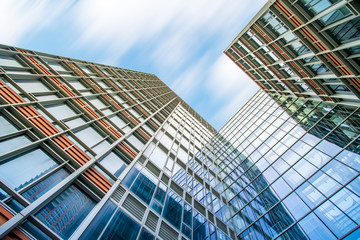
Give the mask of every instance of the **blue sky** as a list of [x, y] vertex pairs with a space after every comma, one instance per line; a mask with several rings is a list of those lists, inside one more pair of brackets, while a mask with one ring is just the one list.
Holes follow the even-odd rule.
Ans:
[[259, 10], [265, 4], [266, 0], [154, 0], [60, 0], [2, 0], [2, 10], [0, 16], [0, 43], [63, 56], [136, 70], [155, 74], [210, 123], [217, 129], [221, 128], [259, 88], [233, 63], [225, 55], [223, 51]]

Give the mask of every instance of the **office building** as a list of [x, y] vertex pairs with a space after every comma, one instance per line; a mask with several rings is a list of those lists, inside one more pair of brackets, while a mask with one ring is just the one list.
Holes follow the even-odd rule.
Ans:
[[359, 135], [360, 45], [360, 6], [359, 1], [341, 1], [270, 0], [233, 41], [225, 52], [245, 73], [257, 83], [264, 92], [259, 92], [220, 130], [217, 141], [222, 150], [221, 177], [236, 233], [239, 239], [356, 239], [360, 238], [359, 199], [360, 194], [359, 169]]
[[0, 44], [0, 239], [118, 239], [134, 240], [157, 239], [167, 240], [304, 239], [357, 239], [360, 235], [360, 163], [359, 55], [359, 5], [357, 1], [268, 1], [268, 3], [224, 52], [262, 88], [229, 121], [221, 130], [217, 131], [162, 82], [155, 75], [32, 51]]
[[[215, 173], [210, 170], [206, 174], [210, 184], [204, 182], [205, 172], [199, 175], [194, 173], [193, 166], [205, 163], [194, 160], [194, 153], [201, 152], [202, 146], [212, 138], [216, 131], [181, 99], [154, 75], [67, 58], [1, 45], [0, 50], [0, 102], [1, 138], [0, 147], [0, 239], [93, 239], [99, 237], [103, 239], [154, 239], [155, 235], [162, 239], [193, 238], [192, 233], [202, 236], [203, 232], [219, 239], [230, 239], [230, 234], [234, 236], [234, 231], [227, 226], [222, 215], [216, 213], [228, 203], [215, 188], [220, 182]], [[185, 178], [189, 181], [187, 189], [179, 186], [180, 178]], [[205, 200], [201, 193], [207, 193]]]
[[268, 95], [261, 89], [219, 132], [212, 145], [217, 148], [218, 174], [224, 184], [223, 192], [226, 196], [231, 216], [238, 239], [358, 239], [360, 235], [360, 147], [360, 109], [357, 107], [289, 96]]
[[297, 97], [315, 99], [352, 105], [359, 105], [360, 91], [360, 82], [359, 78], [360, 68], [360, 2], [355, 0], [342, 0], [338, 1], [328, 0], [311, 1], [305, 0], [270, 0], [240, 33], [224, 52], [266, 92], [281, 95], [292, 95]]

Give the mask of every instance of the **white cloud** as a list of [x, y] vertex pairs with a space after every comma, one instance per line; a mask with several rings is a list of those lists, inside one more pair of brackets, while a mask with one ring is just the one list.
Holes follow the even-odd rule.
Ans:
[[212, 67], [210, 75], [209, 84], [208, 86], [209, 90], [214, 90], [214, 96], [219, 100], [235, 94], [243, 89], [250, 80], [248, 76], [238, 67], [223, 53], [217, 60]]
[[204, 81], [203, 75], [204, 75], [203, 69], [206, 67], [206, 64], [208, 60], [208, 56], [205, 55], [195, 64], [186, 69], [179, 77], [174, 80], [170, 87], [172, 89], [182, 98], [185, 99], [189, 97], [189, 95], [194, 94], [200, 94], [202, 93], [197, 91], [194, 93], [192, 92], [196, 89], [199, 90], [198, 88], [199, 84]]
[[21, 0], [16, 1], [10, 0], [2, 0], [1, 3], [0, 26], [1, 31], [0, 32], [1, 43], [12, 45], [15, 45], [25, 38], [32, 36], [45, 27], [50, 25], [59, 15], [65, 12], [74, 0], [54, 1], [46, 0], [48, 1], [35, 1], [27, 0], [29, 1]]
[[[155, 73], [186, 101], [192, 106], [197, 105], [204, 108], [196, 111], [214, 114], [209, 121], [215, 125], [230, 118], [229, 114], [236, 111], [243, 101], [248, 96], [253, 93], [254, 83], [243, 73], [225, 56], [217, 57], [249, 21], [253, 16], [267, 0], [228, 0], [224, 1], [212, 0], [150, 0], [64, 0], [60, 1], [42, 0], [2, 0], [2, 13], [0, 17], [1, 37], [2, 43], [16, 45], [34, 36], [57, 34], [64, 40], [57, 44], [73, 43], [72, 46], [51, 46], [57, 49], [61, 48], [71, 49], [81, 58], [83, 51], [86, 57], [91, 56], [93, 61], [113, 65], [117, 65], [130, 62], [129, 66], [133, 69]], [[57, 24], [66, 28], [53, 29]]]
[[[75, 43], [77, 47], [86, 46], [103, 49], [103, 56], [108, 64], [115, 64], [122, 55], [128, 52], [136, 52], [131, 58], [140, 58], [139, 62], [151, 64], [155, 70], [155, 74], [162, 75], [161, 79], [165, 82], [186, 101], [193, 100], [198, 95], [211, 98], [206, 100], [208, 108], [217, 109], [212, 105], [220, 105], [219, 101], [224, 103], [221, 117], [223, 121], [242, 104], [238, 99], [245, 99], [257, 88], [246, 75], [224, 55], [217, 59], [212, 59], [220, 53], [233, 40], [229, 36], [230, 32], [235, 36], [266, 1], [264, 0], [255, 2], [250, 0], [232, 1], [199, 0], [195, 1], [185, 0], [155, 0], [151, 1], [135, 0], [105, 0], [101, 1], [93, 0], [80, 0], [75, 6], [72, 12], [75, 27], [80, 34], [78, 39]], [[235, 110], [231, 111], [230, 107], [235, 107]], [[243, 98], [237, 97], [243, 93]], [[212, 121], [218, 121], [215, 116]]]
[[259, 88], [246, 74], [229, 59], [226, 55], [222, 55], [214, 64], [212, 68], [211, 75], [209, 81], [208, 91], [212, 92], [212, 96], [214, 96], [215, 100], [223, 102], [223, 107], [217, 111], [213, 117], [210, 121], [222, 122], [222, 125], [232, 117], [237, 111], [240, 107], [248, 101]]
[[227, 1], [227, 2], [203, 0], [192, 1], [188, 0], [155, 0], [151, 1], [135, 0], [125, 0], [121, 1], [115, 0], [80, 0], [73, 9], [72, 13], [73, 23], [80, 37], [74, 42], [76, 47], [83, 47], [101, 48], [108, 59], [114, 62], [126, 52], [133, 48], [144, 52], [142, 57], [156, 62], [161, 68], [166, 66], [165, 72], [171, 65], [175, 68], [187, 62], [193, 50], [200, 47], [204, 40], [215, 35], [217, 41], [225, 36], [232, 29], [234, 33], [239, 25], [239, 19], [246, 21], [250, 14], [262, 4], [261, 0], [255, 4], [251, 1]]

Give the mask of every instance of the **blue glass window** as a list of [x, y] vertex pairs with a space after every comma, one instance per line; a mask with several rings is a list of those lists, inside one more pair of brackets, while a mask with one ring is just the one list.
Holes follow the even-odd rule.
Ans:
[[154, 240], [155, 238], [153, 235], [144, 229], [143, 228], [140, 234], [139, 240]]
[[122, 183], [123, 184], [128, 188], [130, 188], [131, 185], [135, 179], [140, 170], [140, 165], [136, 164], [129, 172], [126, 176]]
[[341, 24], [331, 28], [327, 31], [333, 38], [335, 40], [339, 43], [344, 43], [358, 39], [359, 39], [360, 35], [359, 24], [360, 26], [360, 18], [358, 17], [353, 19], [352, 19]]
[[40, 182], [23, 193], [22, 196], [24, 197], [31, 202], [35, 201], [37, 199], [49, 190], [56, 185], [68, 175], [67, 171], [63, 169], [61, 169], [56, 172]]
[[346, 188], [344, 188], [340, 191], [330, 199], [333, 203], [355, 222], [358, 223], [360, 222], [360, 199], [357, 195], [350, 191]]
[[82, 235], [80, 239], [86, 240], [89, 239], [97, 239], [102, 232], [104, 228], [115, 211], [117, 207], [112, 201], [108, 200], [90, 224]]
[[183, 220], [185, 224], [186, 222], [186, 224], [191, 227], [192, 217], [192, 209], [190, 205], [186, 204], [184, 206]]
[[28, 221], [26, 221], [20, 226], [23, 228], [34, 237], [35, 237], [35, 239], [50, 240], [52, 239], [48, 236], [42, 231], [37, 227], [35, 225]]
[[304, 7], [304, 8], [308, 13], [312, 13], [312, 15], [315, 15], [325, 10], [335, 4], [339, 0], [322, 0], [314, 1], [303, 0], [299, 1], [299, 4]]
[[206, 219], [200, 214], [195, 210], [194, 209], [193, 225], [193, 229], [195, 229], [202, 225], [204, 222], [205, 224]]
[[1, 125], [0, 132], [0, 136], [3, 135], [8, 134], [14, 132], [18, 131], [17, 130], [17, 128], [7, 120], [4, 116], [0, 115], [0, 127]]
[[323, 223], [318, 219], [314, 213], [311, 213], [305, 218], [299, 222], [299, 224], [303, 229], [306, 233], [309, 238], [312, 239], [322, 239], [327, 240], [336, 239], [335, 237]]
[[339, 160], [339, 161], [348, 165], [352, 167], [358, 171], [360, 171], [360, 158], [359, 153], [360, 155], [360, 149], [359, 151], [358, 147], [360, 144], [360, 138], [356, 140], [355, 141], [355, 142], [350, 145], [342, 152], [335, 158]]
[[161, 215], [162, 210], [162, 206], [156, 201], [154, 199], [151, 205], [152, 209], [154, 209], [157, 213]]
[[165, 198], [166, 192], [166, 188], [164, 184], [160, 183], [156, 191], [155, 195], [155, 199], [159, 201], [161, 203], [163, 203]]
[[102, 235], [100, 239], [109, 240], [109, 239], [120, 240], [135, 240], [140, 230], [140, 225], [131, 218], [129, 216], [119, 209], [118, 209], [114, 216], [105, 230], [103, 235]]
[[183, 206], [182, 208], [183, 202], [183, 200], [173, 192], [170, 190], [167, 196], [167, 197], [163, 213], [163, 217], [179, 230], [180, 230], [182, 214]]
[[360, 229], [357, 229], [357, 230], [353, 232], [348, 236], [343, 239], [345, 240], [358, 240], [358, 236], [360, 236]]
[[182, 226], [182, 233], [186, 236], [191, 239], [191, 234], [192, 236], [191, 232], [192, 233], [191, 229], [184, 224]]
[[133, 184], [130, 190], [146, 203], [149, 204], [150, 202], [156, 187], [158, 180], [149, 173], [146, 169], [142, 169], [140, 173]]
[[73, 184], [53, 200], [49, 203], [41, 210], [35, 216], [61, 237], [66, 239], [69, 238], [76, 229], [92, 209], [95, 205], [95, 201], [90, 198], [82, 191], [75, 186]]
[[218, 230], [217, 233], [218, 240], [230, 240], [230, 238], [228, 237], [222, 232]]
[[298, 196], [295, 192], [291, 194], [288, 197], [282, 201], [295, 219], [298, 219], [302, 217], [310, 210], [307, 206]]
[[199, 226], [195, 227], [197, 228], [194, 227], [193, 238], [193, 240], [202, 240], [209, 236], [208, 226], [208, 222], [206, 220], [204, 223]]
[[342, 236], [352, 229], [357, 226], [351, 219], [342, 212], [339, 208], [329, 201], [327, 201], [324, 203], [314, 211], [317, 216], [323, 221], [328, 228], [332, 230], [332, 231], [337, 237], [341, 237]]

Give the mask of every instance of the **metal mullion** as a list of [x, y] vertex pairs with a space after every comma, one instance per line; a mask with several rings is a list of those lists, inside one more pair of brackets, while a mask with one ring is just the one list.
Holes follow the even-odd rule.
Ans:
[[[254, 140], [247, 145], [248, 146], [249, 146], [262, 134], [259, 134]], [[281, 126], [289, 119], [290, 119], [292, 115], [291, 114], [281, 125]], [[234, 152], [237, 147], [233, 147], [236, 148], [230, 153], [225, 157], [228, 157]], [[242, 141], [242, 142], [238, 144], [238, 147], [247, 140], [247, 138]], [[276, 121], [281, 115], [281, 114], [275, 118], [272, 123]], [[293, 99], [291, 106], [295, 103], [294, 102], [298, 100], [299, 99], [295, 99], [294, 101]], [[269, 126], [264, 129], [263, 129], [262, 133], [265, 132], [266, 132], [266, 130], [271, 124]], [[238, 151], [240, 152], [239, 155], [235, 156], [238, 157], [245, 149], [244, 147], [243, 151]], [[282, 107], [279, 103], [279, 107], [277, 109], [283, 108]], [[259, 146], [252, 152], [254, 152], [261, 146]], [[238, 141], [238, 138], [239, 140], [241, 136], [240, 136], [235, 140]], [[276, 102], [274, 99], [274, 104], [270, 105], [273, 106]], [[272, 135], [270, 133], [269, 136], [267, 139]], [[266, 112], [264, 110], [264, 112], [261, 116]], [[273, 115], [269, 115], [268, 117], [272, 116]], [[254, 122], [253, 124], [250, 126], [253, 126]], [[285, 109], [284, 112], [286, 111]], [[238, 132], [240, 131], [239, 129]], [[230, 148], [229, 146], [228, 149]], [[249, 156], [251, 155], [250, 153]], [[286, 109], [288, 109], [287, 107]], [[293, 114], [295, 114], [294, 112]], [[248, 127], [247, 129], [249, 129]]]
[[[236, 180], [240, 179], [246, 172], [248, 172], [251, 167], [256, 165], [260, 159], [258, 159], [255, 163], [254, 162], [250, 168], [249, 168], [239, 176]], [[293, 146], [306, 134], [308, 133], [306, 132], [299, 138], [297, 138], [297, 141], [290, 146], [287, 151], [286, 151], [277, 158], [278, 159]], [[302, 118], [304, 118], [307, 116], [317, 108], [320, 104], [319, 102], [307, 115]], [[291, 131], [300, 125], [300, 123], [297, 123], [297, 124], [293, 126], [289, 132]], [[282, 141], [281, 140], [286, 136], [288, 135], [285, 135], [279, 139], [276, 139], [277, 141], [278, 142], [274, 145], [278, 145], [276, 144]], [[257, 175], [251, 182], [246, 185], [247, 186], [249, 186], [259, 175]], [[269, 137], [273, 135], [270, 134], [269, 136], [264, 142], [264, 143], [267, 147], [267, 144], [265, 143], [269, 138]], [[328, 114], [329, 112], [323, 116], [314, 126]], [[275, 161], [267, 167], [266, 168], [264, 171], [273, 165], [273, 164]], [[263, 156], [267, 154], [267, 153], [271, 151], [271, 148], [269, 148], [265, 154]], [[257, 151], [260, 146], [253, 151], [253, 152]], [[279, 130], [281, 127], [286, 121], [278, 128]], [[291, 117], [290, 115], [288, 119], [290, 119], [292, 118], [292, 114]], [[241, 153], [237, 156], [238, 157]], [[331, 108], [334, 109], [334, 108], [335, 107]]]
[[[142, 123], [133, 128], [133, 129], [119, 139], [112, 143], [110, 147], [106, 150], [92, 158], [86, 163], [76, 170], [57, 185], [57, 189], [53, 188], [47, 192], [42, 196], [34, 202], [24, 209], [18, 214], [3, 224], [0, 230], [0, 238], [6, 236], [10, 231], [16, 227], [27, 217], [44, 206], [49, 202], [55, 198], [55, 196], [64, 190], [72, 184], [78, 177], [95, 163], [99, 159], [107, 154], [121, 142], [141, 127]], [[108, 193], [112, 193], [120, 183], [119, 181], [118, 184], [114, 184], [110, 189]], [[177, 98], [175, 97], [155, 113], [158, 112], [169, 104]], [[148, 120], [156, 114], [153, 114], [146, 119]], [[122, 176], [124, 177], [125, 170], [120, 177]], [[132, 161], [133, 164], [137, 161]], [[136, 156], [140, 156], [139, 154]]]
[[17, 192], [20, 194], [21, 194], [28, 190], [39, 183], [43, 180], [45, 179], [56, 172], [61, 169], [67, 164], [69, 163], [69, 160], [67, 160], [61, 163], [53, 169], [48, 172], [32, 182], [28, 185], [16, 191]]
[[[301, 175], [297, 173], [304, 178], [303, 182], [293, 189], [286, 195], [282, 198], [275, 204], [259, 217], [254, 221], [245, 229], [240, 233], [240, 234], [250, 227], [251, 226], [257, 221], [264, 216], [280, 203], [288, 196], [294, 192], [301, 186], [317, 173], [327, 164], [335, 158], [340, 152], [334, 156], [330, 158], [326, 164], [319, 168], [312, 174], [309, 177], [305, 178]], [[257, 194], [255, 198], [254, 198], [246, 204], [239, 210], [233, 215], [235, 215], [239, 213], [243, 209], [247, 206], [258, 196], [267, 189], [269, 189], [273, 183], [279, 179], [286, 173], [290, 170], [288, 169], [293, 169], [293, 166], [302, 160], [304, 160], [304, 156], [305, 156], [314, 149], [315, 149], [318, 144], [314, 146], [298, 160], [293, 164], [285, 171], [276, 178], [271, 184], [264, 188], [261, 192]], [[328, 136], [337, 128], [358, 110], [357, 108], [355, 111], [354, 111], [350, 114], [340, 123], [331, 131], [322, 138], [319, 142], [319, 143], [325, 139]], [[316, 206], [312, 209], [315, 209], [328, 199], [331, 197], [326, 197], [321, 193], [325, 198], [326, 199]], [[352, 180], [357, 178], [360, 174], [359, 172], [353, 179], [346, 184], [344, 186], [351, 182]], [[342, 149], [344, 149], [357, 139], [356, 137], [354, 140], [353, 140], [347, 145]], [[250, 186], [255, 179], [255, 177], [248, 185], [246, 186]], [[267, 167], [267, 169], [271, 167], [275, 161]], [[293, 146], [301, 139], [297, 139], [299, 140], [291, 146]], [[308, 183], [315, 188], [312, 183]], [[341, 190], [343, 187], [342, 185], [339, 189]], [[303, 136], [309, 132], [308, 130]], [[259, 174], [256, 178], [262, 174], [263, 173]], [[335, 195], [334, 194], [334, 193], [330, 195], [331, 196]], [[311, 213], [313, 210], [308, 211]], [[339, 191], [337, 189], [336, 193]], [[281, 157], [280, 155], [278, 159]], [[307, 213], [305, 216], [308, 215]], [[306, 158], [305, 161], [307, 161]]]
[[61, 121], [66, 124], [67, 121], [69, 121], [77, 119], [85, 115], [82, 111], [81, 113], [79, 113], [73, 116], [66, 118], [58, 120]]
[[[333, 233], [333, 232], [323, 221], [314, 211], [327, 201], [329, 201], [333, 204], [330, 199], [331, 198], [334, 196], [358, 177], [360, 176], [360, 173], [359, 173], [356, 175], [351, 179], [343, 185], [336, 190], [322, 201], [313, 208], [311, 209], [305, 214], [285, 229], [273, 239], [275, 239], [282, 235], [288, 230], [292, 227], [299, 223], [302, 220], [308, 216], [309, 214], [314, 213], [317, 218], [323, 223], [325, 227], [327, 227], [330, 232], [335, 236], [337, 235]], [[291, 192], [282, 199], [284, 199], [292, 193], [295, 191], [293, 191]], [[350, 218], [356, 225], [358, 223], [354, 222], [352, 218]], [[357, 225], [355, 228], [357, 227], [357, 229], [360, 225]], [[279, 201], [280, 202], [275, 205], [277, 205], [281, 202]], [[340, 209], [339, 207], [340, 211], [343, 211]], [[339, 238], [342, 239], [343, 237]]]
[[11, 138], [23, 135], [27, 135], [25, 134], [32, 128], [23, 128], [25, 129], [21, 129], [17, 131], [6, 134], [0, 136], [0, 141], [5, 141], [3, 140], [11, 139]]
[[347, 22], [354, 19], [358, 17], [358, 16], [351, 14], [353, 15], [350, 15], [342, 19], [332, 23], [333, 24], [330, 24], [324, 27], [319, 31], [320, 33], [324, 32], [329, 29], [337, 26]]
[[[95, 206], [85, 219], [80, 225], [70, 238], [71, 239], [78, 239], [84, 232], [89, 225], [112, 195], [120, 185], [122, 181], [132, 168], [138, 161], [138, 160], [148, 146], [152, 143], [155, 138], [155, 137], [161, 129], [161, 126], [153, 135], [150, 140], [146, 143], [135, 159], [127, 166], [118, 178], [111, 188], [100, 201]], [[110, 219], [100, 235], [100, 237], [105, 230], [111, 219], [114, 215], [116, 211], [114, 211], [114, 213]], [[151, 119], [160, 109], [154, 113], [146, 119]], [[136, 131], [131, 131], [125, 135], [129, 136]], [[167, 122], [170, 117], [170, 114], [169, 116], [166, 120]], [[99, 160], [102, 157], [98, 157]], [[163, 108], [167, 106], [166, 104]], [[106, 152], [111, 152], [107, 150]], [[173, 111], [176, 109], [175, 107]], [[103, 154], [101, 155], [105, 155], [107, 154]]]
[[[264, 100], [262, 102], [258, 101], [255, 101], [257, 99], [254, 99], [254, 103], [252, 106], [253, 109], [252, 110], [247, 112], [246, 115], [247, 116], [241, 116], [241, 118], [237, 119], [237, 121], [232, 123], [232, 125], [236, 125], [241, 119], [243, 119], [247, 120], [246, 123], [251, 123], [252, 126], [254, 124], [250, 121], [255, 118], [255, 115], [251, 116], [251, 118], [249, 119], [246, 118], [248, 117], [256, 111], [258, 112], [257, 108]], [[269, 96], [267, 94], [265, 100], [267, 100], [265, 104], [265, 105], [270, 102], [272, 98]], [[239, 131], [243, 129], [246, 125], [247, 124], [244, 124]], [[225, 135], [227, 133], [222, 133], [222, 135]], [[260, 97], [262, 97], [261, 95]], [[248, 126], [247, 128], [249, 128]]]
[[229, 120], [218, 132], [222, 135], [226, 135], [226, 134], [230, 129], [231, 127], [228, 126], [233, 126], [242, 112], [243, 112], [253, 104], [253, 102], [264, 95], [264, 93], [262, 90], [258, 90], [252, 98], [247, 101], [245, 105]]
[[48, 93], [55, 93], [53, 94], [60, 92], [57, 90], [49, 90], [51, 91], [43, 92], [33, 92], [31, 93], [35, 96], [33, 97], [42, 96], [51, 95]]
[[1, 189], [6, 192], [9, 196], [0, 201], [0, 203], [2, 203], [6, 205], [6, 208], [8, 208], [12, 211], [10, 211], [13, 215], [13, 213], [17, 214], [16, 213], [13, 209], [8, 206], [6, 202], [11, 201], [9, 200], [14, 199], [20, 203], [21, 205], [26, 207], [27, 206], [31, 203], [28, 201], [16, 191], [1, 180], [0, 181], [0, 189]]

